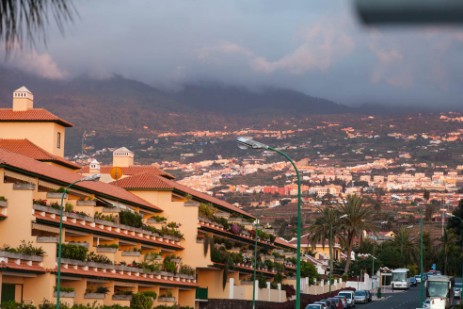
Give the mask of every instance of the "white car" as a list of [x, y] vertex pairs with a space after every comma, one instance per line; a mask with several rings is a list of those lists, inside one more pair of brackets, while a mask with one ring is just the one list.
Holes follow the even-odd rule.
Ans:
[[347, 302], [348, 306], [348, 308], [354, 308], [356, 303], [355, 300], [355, 292], [351, 290], [341, 290], [338, 294], [338, 296], [342, 296], [346, 297]]

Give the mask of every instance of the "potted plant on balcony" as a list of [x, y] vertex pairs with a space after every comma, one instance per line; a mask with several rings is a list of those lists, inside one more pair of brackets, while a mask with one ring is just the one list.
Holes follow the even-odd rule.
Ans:
[[[65, 298], [74, 298], [75, 296], [75, 289], [72, 287], [60, 287], [60, 297]], [[55, 292], [54, 293], [56, 297], [56, 286], [55, 288]]]
[[95, 289], [90, 289], [92, 288], [87, 289], [85, 294], [84, 297], [84, 298], [89, 299], [104, 299], [106, 294], [110, 291], [109, 290], [107, 287], [103, 286], [100, 286]]
[[[54, 191], [48, 192], [46, 194], [47, 198], [52, 199], [61, 199], [63, 194], [65, 190], [63, 187], [60, 187], [60, 188]], [[67, 198], [67, 194], [65, 194], [65, 198]]]
[[4, 196], [0, 196], [0, 207], [7, 207], [7, 200]]
[[130, 308], [135, 309], [151, 309], [153, 305], [154, 300], [157, 298], [157, 294], [153, 291], [147, 291], [143, 292], [140, 292], [133, 295], [130, 304]]
[[97, 252], [104, 253], [114, 253], [118, 251], [119, 245], [117, 244], [99, 244], [96, 249]]
[[175, 302], [175, 297], [173, 297], [172, 292], [169, 290], [159, 296], [158, 301], [161, 302]]
[[116, 290], [113, 295], [112, 298], [114, 300], [131, 300], [133, 295], [133, 291], [129, 290]]

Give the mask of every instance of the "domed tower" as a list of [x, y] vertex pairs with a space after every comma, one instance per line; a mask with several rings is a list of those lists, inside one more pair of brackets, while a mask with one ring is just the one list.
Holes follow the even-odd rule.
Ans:
[[113, 152], [113, 166], [116, 167], [126, 167], [133, 166], [134, 162], [134, 153], [125, 147], [121, 147]]

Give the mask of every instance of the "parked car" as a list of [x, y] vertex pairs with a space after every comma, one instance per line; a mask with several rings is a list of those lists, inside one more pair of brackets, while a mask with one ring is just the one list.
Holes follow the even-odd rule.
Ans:
[[347, 302], [348, 304], [348, 308], [354, 308], [356, 303], [355, 301], [355, 297], [354, 296], [355, 292], [352, 290], [341, 290], [338, 294], [338, 296], [342, 296], [346, 297]]
[[416, 287], [417, 285], [417, 281], [416, 277], [411, 277], [408, 279], [410, 283], [410, 286]]
[[[421, 284], [421, 275], [419, 274], [415, 276], [415, 278], [418, 284]], [[427, 279], [427, 274], [423, 274], [423, 280], [426, 281]]]
[[322, 305], [324, 304], [316, 303], [311, 303], [313, 304], [309, 304], [304, 308], [307, 309], [326, 309], [326, 306]]
[[462, 290], [462, 278], [455, 278], [455, 280], [453, 290], [454, 294], [454, 298], [461, 298]]
[[363, 303], [363, 304], [368, 302], [367, 293], [366, 294], [365, 290], [357, 290], [354, 295], [355, 301], [355, 303]]
[[334, 302], [329, 301], [331, 300], [325, 299], [321, 299], [323, 300], [319, 300], [318, 302], [323, 303], [328, 307], [326, 308], [332, 309], [336, 309], [335, 306]]
[[323, 302], [318, 301], [314, 303], [314, 304], [318, 304], [322, 306], [320, 307], [323, 309], [330, 309], [326, 303], [324, 302]]
[[338, 296], [340, 295], [336, 296], [333, 298], [337, 298], [341, 300], [343, 305], [343, 308], [346, 309], [347, 309], [349, 305], [348, 306], [347, 300], [345, 296]]
[[367, 295], [367, 301], [370, 302], [372, 301], [372, 292], [371, 294], [370, 290], [365, 290], [365, 291]]
[[336, 309], [344, 309], [344, 307], [343, 303], [340, 298], [336, 298], [335, 297], [327, 299], [333, 302], [334, 302], [335, 306]]

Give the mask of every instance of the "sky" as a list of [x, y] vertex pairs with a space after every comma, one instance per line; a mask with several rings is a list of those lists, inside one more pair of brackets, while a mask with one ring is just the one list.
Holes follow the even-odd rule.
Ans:
[[47, 44], [38, 44], [33, 48], [24, 48], [3, 59], [3, 65], [18, 68], [49, 79], [70, 79], [83, 74], [102, 79], [118, 74], [163, 89], [177, 90], [185, 83], [211, 82], [254, 89], [270, 86], [292, 89], [347, 105], [371, 104], [439, 106], [460, 107], [463, 95], [463, 27], [420, 26], [416, 27], [393, 26], [377, 28], [364, 26], [358, 20], [352, 0], [293, 0], [289, 1], [273, 0], [76, 0], [74, 4], [78, 15], [72, 23], [67, 25], [64, 36], [52, 22], [48, 30]]

